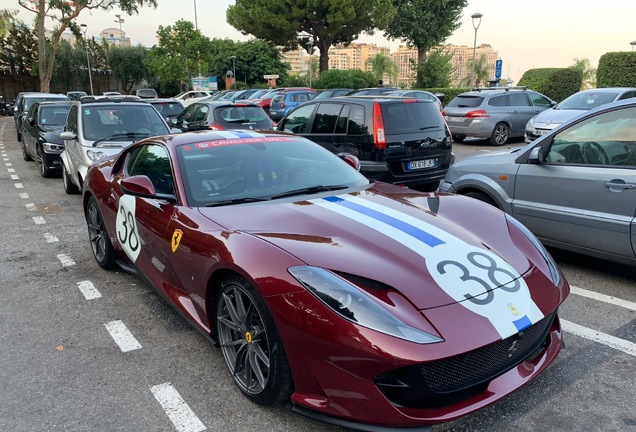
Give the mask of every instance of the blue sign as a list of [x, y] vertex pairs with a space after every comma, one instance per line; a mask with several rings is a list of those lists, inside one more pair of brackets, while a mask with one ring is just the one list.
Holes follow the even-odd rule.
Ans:
[[497, 59], [495, 65], [495, 78], [497, 79], [501, 79], [502, 71], [502, 63], [503, 63], [501, 59]]

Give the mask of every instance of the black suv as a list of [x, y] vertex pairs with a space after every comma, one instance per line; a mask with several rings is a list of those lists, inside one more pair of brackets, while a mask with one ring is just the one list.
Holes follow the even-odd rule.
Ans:
[[21, 142], [22, 134], [22, 122], [27, 113], [32, 105], [37, 102], [52, 101], [66, 101], [70, 99], [66, 95], [35, 92], [22, 92], [17, 95], [15, 103], [14, 114], [14, 118], [16, 129], [17, 140]]
[[367, 178], [411, 187], [422, 190], [435, 190], [454, 160], [450, 133], [438, 107], [431, 101], [397, 97], [375, 96], [347, 96], [307, 102], [287, 114], [278, 124], [276, 129], [303, 136], [321, 145], [334, 153], [351, 153], [360, 159], [362, 172]]

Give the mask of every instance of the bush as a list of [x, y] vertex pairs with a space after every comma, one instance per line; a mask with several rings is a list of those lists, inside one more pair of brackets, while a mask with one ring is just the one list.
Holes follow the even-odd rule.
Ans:
[[416, 90], [424, 90], [434, 94], [443, 93], [444, 97], [442, 101], [443, 105], [445, 106], [455, 97], [459, 94], [472, 90], [469, 88], [424, 88]]
[[597, 81], [597, 87], [636, 87], [636, 52], [611, 52], [605, 54], [600, 57], [596, 75]]
[[352, 69], [353, 70], [342, 70], [332, 69], [323, 72], [313, 84], [314, 88], [328, 89], [329, 88], [346, 88], [357, 89], [377, 86], [377, 81], [371, 72]]
[[583, 71], [579, 69], [569, 68], [541, 68], [539, 69], [530, 69], [524, 73], [518, 84], [520, 86], [525, 86], [531, 89], [542, 93], [558, 102], [577, 92], [581, 89], [583, 78]]

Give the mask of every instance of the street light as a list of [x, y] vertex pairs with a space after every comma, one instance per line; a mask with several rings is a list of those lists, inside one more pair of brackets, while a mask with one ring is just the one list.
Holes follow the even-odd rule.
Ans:
[[120, 14], [117, 14], [115, 15], [117, 19], [114, 22], [119, 24], [120, 29], [120, 33], [122, 33], [121, 37], [123, 37], [122, 23], [126, 22], [125, 21], [121, 16]]
[[198, 24], [197, 13], [197, 9], [196, 0], [194, 0], [194, 10], [195, 26], [195, 30], [198, 30]]
[[92, 80], [92, 76], [90, 62], [88, 49], [87, 38], [86, 40], [87, 25], [85, 24], [80, 24], [80, 26], [84, 35], [85, 48], [87, 57], [88, 73], [91, 92], [91, 96], [95, 96], [94, 95]]
[[312, 86], [312, 60], [313, 44], [313, 40], [310, 39], [307, 43], [309, 56], [309, 69], [308, 67], [309, 75], [309, 88], [313, 87]]
[[474, 39], [473, 53], [473, 57], [471, 77], [471, 81], [470, 86], [472, 87], [474, 84], [475, 67], [476, 57], [476, 45], [477, 31], [480, 25], [483, 14], [479, 13], [475, 13], [471, 16], [472, 20], [472, 24], [474, 28], [475, 32]]
[[636, 40], [635, 40], [631, 42], [630, 43], [631, 47], [632, 45], [632, 53], [634, 50], [635, 45], [636, 47]]
[[231, 56], [230, 59], [231, 57], [233, 68], [233, 74], [234, 80], [233, 85], [235, 91], [236, 89], [236, 79], [235, 62], [236, 56]]

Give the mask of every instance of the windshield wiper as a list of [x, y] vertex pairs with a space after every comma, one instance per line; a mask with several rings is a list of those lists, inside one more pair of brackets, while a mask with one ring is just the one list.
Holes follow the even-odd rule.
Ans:
[[433, 129], [438, 127], [440, 126], [436, 126], [435, 125], [431, 126], [428, 126], [420, 127], [419, 130]]
[[267, 201], [272, 199], [268, 197], [266, 198], [252, 197], [242, 197], [244, 198], [239, 198], [227, 200], [218, 201], [207, 204], [206, 207], [212, 207], [228, 205], [247, 203]]
[[149, 137], [151, 135], [147, 133], [139, 133], [129, 132], [127, 133], [119, 133], [107, 136], [97, 140], [93, 142], [92, 147], [96, 147], [98, 143], [111, 139], [122, 138], [128, 138], [132, 139], [145, 137]]
[[293, 190], [285, 192], [271, 196], [271, 199], [275, 199], [293, 196], [299, 195], [319, 193], [319, 192], [332, 191], [344, 189], [350, 187], [346, 185], [317, 185], [314, 186]]

